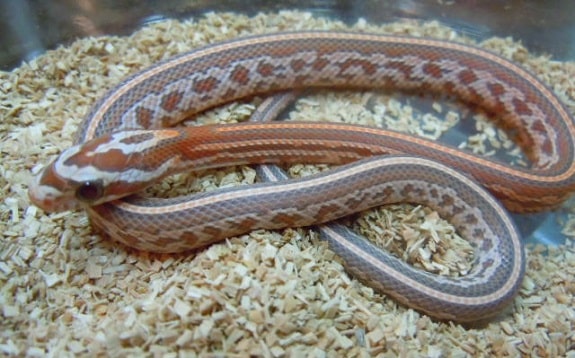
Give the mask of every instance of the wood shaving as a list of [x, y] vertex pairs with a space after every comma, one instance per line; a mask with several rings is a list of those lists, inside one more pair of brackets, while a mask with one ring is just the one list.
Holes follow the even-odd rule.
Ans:
[[[313, 231], [293, 228], [274, 232], [260, 231], [232, 238], [192, 254], [162, 255], [139, 252], [117, 245], [93, 233], [84, 212], [69, 212], [47, 215], [29, 204], [26, 191], [32, 175], [71, 143], [79, 123], [96, 99], [127, 75], [170, 56], [206, 44], [249, 34], [302, 29], [348, 29], [343, 23], [300, 12], [284, 11], [274, 14], [259, 14], [252, 17], [226, 13], [212, 13], [196, 20], [156, 22], [127, 37], [106, 36], [82, 39], [47, 53], [13, 71], [0, 73], [1, 194], [0, 207], [0, 315], [0, 354], [7, 356], [256, 356], [273, 357], [296, 356], [403, 357], [420, 356], [575, 356], [575, 250], [571, 241], [559, 247], [528, 246], [527, 278], [512, 307], [495, 320], [473, 328], [437, 321], [403, 306], [348, 277], [338, 259]], [[294, 120], [313, 119], [342, 121], [382, 126], [433, 138], [442, 137], [472, 114], [452, 104], [430, 100], [421, 112], [406, 98], [392, 94], [372, 93], [320, 92], [301, 99], [287, 116]], [[473, 252], [447, 224], [426, 208], [403, 205], [377, 209], [354, 224], [358, 231], [373, 236], [392, 252], [416, 266], [445, 275], [465, 275]], [[575, 108], [575, 65], [534, 56], [512, 39], [491, 39], [479, 44], [522, 64], [550, 84], [573, 112]], [[184, 192], [212, 190], [221, 186], [252, 183], [256, 178], [251, 168], [235, 168], [169, 178], [154, 189], [166, 195], [179, 195]], [[454, 31], [435, 22], [423, 23], [403, 22], [376, 26], [359, 19], [353, 30], [432, 37], [471, 43]], [[501, 151], [516, 158], [515, 148], [497, 129], [478, 120], [477, 132], [461, 145], [486, 155]], [[246, 121], [257, 102], [234, 103], [201, 116], [199, 123]], [[564, 222], [565, 235], [575, 236], [575, 213]], [[292, 175], [304, 175], [318, 167], [293, 166]]]

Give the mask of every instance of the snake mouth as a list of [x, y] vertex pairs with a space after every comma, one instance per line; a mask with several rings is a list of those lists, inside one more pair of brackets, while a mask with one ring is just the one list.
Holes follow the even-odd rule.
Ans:
[[34, 177], [28, 188], [28, 195], [30, 200], [33, 204], [46, 212], [59, 212], [76, 209], [79, 204], [74, 196], [74, 188], [70, 185], [70, 181], [57, 174], [55, 167], [57, 161], [54, 161]]
[[31, 185], [28, 191], [29, 198], [32, 204], [47, 212], [61, 212], [75, 209], [78, 205], [74, 198], [67, 198], [52, 188], [40, 185], [39, 186]]

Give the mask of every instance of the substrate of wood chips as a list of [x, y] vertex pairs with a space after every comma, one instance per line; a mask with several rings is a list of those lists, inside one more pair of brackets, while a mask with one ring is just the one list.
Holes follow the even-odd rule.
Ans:
[[[346, 29], [345, 25], [294, 11], [248, 17], [231, 14], [210, 14], [196, 21], [156, 23], [125, 38], [111, 37], [88, 38], [50, 52], [9, 73], [0, 73], [1, 190], [0, 295], [1, 308], [0, 353], [8, 356], [139, 355], [147, 351], [150, 355], [183, 356], [348, 356], [540, 356], [575, 355], [575, 252], [572, 241], [558, 248], [528, 247], [527, 277], [513, 306], [496, 319], [473, 328], [437, 321], [402, 306], [347, 276], [338, 258], [308, 229], [291, 229], [275, 232], [257, 232], [227, 240], [192, 254], [158, 255], [134, 251], [93, 234], [84, 212], [69, 212], [47, 215], [30, 204], [25, 190], [33, 174], [71, 143], [75, 130], [93, 102], [123, 77], [157, 61], [201, 45], [248, 34], [301, 29]], [[471, 259], [466, 242], [459, 239], [447, 223], [425, 208], [401, 205], [371, 211], [354, 224], [357, 230], [377, 238], [383, 246], [416, 266], [441, 274], [466, 274]], [[392, 95], [373, 93], [317, 93], [299, 100], [289, 117], [294, 120], [323, 119], [383, 126], [435, 138], [458, 122], [461, 112], [449, 105], [435, 103], [423, 114]], [[508, 39], [492, 39], [479, 44], [523, 64], [553, 87], [575, 112], [575, 65], [530, 55], [520, 44]], [[232, 169], [171, 178], [153, 188], [167, 195], [192, 190], [205, 190], [255, 181], [252, 168]], [[434, 23], [421, 24], [399, 23], [376, 27], [359, 20], [353, 30], [426, 36], [469, 42], [450, 29]], [[499, 130], [479, 118], [476, 132], [461, 145], [489, 156], [501, 148], [513, 155], [518, 152]], [[216, 109], [198, 119], [200, 123], [245, 121], [257, 103], [256, 99]], [[291, 174], [317, 170], [306, 166], [294, 166]], [[573, 235], [574, 222], [563, 222], [565, 234]]]

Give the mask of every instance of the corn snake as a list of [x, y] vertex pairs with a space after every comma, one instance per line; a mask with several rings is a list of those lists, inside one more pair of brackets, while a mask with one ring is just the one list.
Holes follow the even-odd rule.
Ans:
[[[513, 211], [541, 210], [559, 204], [575, 188], [573, 152], [574, 124], [568, 112], [551, 91], [527, 71], [493, 54], [468, 46], [426, 39], [330, 32], [300, 32], [259, 36], [210, 46], [164, 61], [130, 77], [102, 98], [84, 121], [75, 146], [63, 153], [31, 186], [30, 197], [35, 204], [49, 211], [72, 209], [83, 200], [94, 225], [117, 240], [135, 248], [152, 251], [173, 252], [200, 247], [229, 236], [238, 235], [261, 227], [270, 229], [289, 226], [305, 226], [321, 223], [376, 205], [404, 200], [423, 202], [456, 221], [456, 226], [475, 242], [480, 252], [475, 272], [458, 281], [431, 277], [380, 255], [335, 226], [322, 226], [353, 274], [407, 304], [439, 318], [468, 321], [491, 316], [507, 305], [518, 290], [525, 267], [521, 241], [504, 209], [482, 189], [462, 175], [438, 163], [414, 157], [359, 159], [384, 154], [410, 153], [440, 161], [472, 175]], [[143, 129], [171, 126], [188, 117], [222, 103], [257, 94], [306, 87], [351, 88], [390, 88], [444, 92], [503, 115], [506, 126], [514, 128], [518, 141], [535, 164], [529, 169], [515, 168], [427, 140], [373, 128], [329, 123], [253, 123], [148, 131]], [[120, 199], [147, 186], [150, 182], [177, 171], [249, 163], [304, 162], [341, 164], [353, 162], [326, 174], [277, 185], [266, 184], [183, 198], [161, 200], [136, 196]]]

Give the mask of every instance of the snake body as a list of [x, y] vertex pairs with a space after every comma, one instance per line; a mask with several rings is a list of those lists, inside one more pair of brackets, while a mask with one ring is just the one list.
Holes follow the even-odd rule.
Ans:
[[[524, 271], [523, 244], [505, 210], [487, 191], [457, 171], [471, 175], [512, 211], [540, 211], [559, 204], [575, 189], [575, 126], [571, 116], [552, 91], [526, 70], [492, 53], [462, 44], [427, 39], [338, 32], [299, 32], [256, 36], [208, 46], [161, 62], [126, 79], [97, 102], [81, 126], [76, 145], [67, 150], [40, 174], [29, 190], [33, 203], [49, 211], [86, 207], [93, 224], [116, 240], [138, 249], [174, 253], [261, 228], [271, 229], [324, 223], [349, 214], [386, 203], [407, 201], [427, 204], [445, 216], [478, 248], [475, 269], [466, 277], [454, 279], [425, 274], [385, 254], [336, 225], [322, 226], [322, 232], [335, 250], [343, 257], [349, 270], [369, 284], [392, 295], [402, 302], [439, 318], [467, 321], [492, 316], [508, 305], [520, 286]], [[531, 168], [514, 167], [428, 140], [381, 129], [334, 123], [251, 123], [163, 129], [214, 106], [245, 97], [279, 91], [312, 87], [356, 89], [388, 88], [443, 93], [477, 105], [501, 117], [503, 126], [513, 129], [515, 137], [533, 163]], [[278, 183], [266, 183], [179, 198], [163, 199], [126, 196], [149, 186], [152, 182], [179, 171], [249, 163], [293, 163], [297, 162], [346, 164], [336, 169], [317, 176]], [[432, 160], [415, 157], [380, 156], [381, 154], [412, 153]]]

